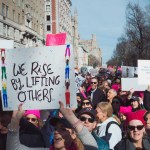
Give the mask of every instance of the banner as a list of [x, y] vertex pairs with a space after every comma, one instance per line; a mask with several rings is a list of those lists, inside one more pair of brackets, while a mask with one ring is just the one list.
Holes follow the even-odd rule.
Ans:
[[138, 83], [141, 85], [146, 85], [150, 84], [150, 60], [138, 60]]
[[47, 34], [46, 39], [46, 46], [62, 45], [65, 45], [66, 43], [66, 33], [62, 33], [58, 34]]
[[[2, 92], [3, 110], [17, 110], [19, 104], [23, 102], [23, 109], [27, 110], [28, 109], [58, 109], [59, 107], [58, 101], [60, 100], [66, 103], [65, 93], [66, 89], [65, 85], [66, 63], [65, 59], [66, 45], [61, 46], [41, 47], [37, 48], [19, 49], [1, 49], [1, 53], [5, 56], [1, 58], [1, 64], [2, 78], [1, 76], [2, 84]], [[70, 95], [70, 107], [76, 107], [77, 105], [75, 100], [76, 98], [76, 93], [75, 84], [73, 51], [71, 47], [71, 53], [69, 63], [70, 68], [67, 69], [69, 73]]]
[[135, 92], [136, 91], [145, 91], [147, 89], [147, 85], [139, 85], [138, 82], [138, 78], [121, 78], [121, 81], [122, 91], [128, 91], [133, 88]]

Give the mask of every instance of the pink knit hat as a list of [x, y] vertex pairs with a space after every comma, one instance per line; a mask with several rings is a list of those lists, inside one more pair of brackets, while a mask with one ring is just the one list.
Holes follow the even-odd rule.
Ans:
[[146, 112], [146, 110], [142, 110], [142, 109], [137, 111], [129, 113], [128, 113], [127, 118], [126, 122], [127, 120], [127, 125], [128, 125], [130, 121], [135, 120], [139, 120], [145, 125], [146, 124], [144, 120], [144, 116]]
[[36, 116], [36, 117], [40, 119], [40, 111], [38, 110], [27, 110], [24, 115], [24, 116], [28, 116], [26, 115], [32, 114]]
[[126, 106], [128, 107], [121, 106], [120, 109], [120, 113], [124, 114], [125, 115], [126, 115], [131, 112], [132, 112], [132, 107], [130, 106]]

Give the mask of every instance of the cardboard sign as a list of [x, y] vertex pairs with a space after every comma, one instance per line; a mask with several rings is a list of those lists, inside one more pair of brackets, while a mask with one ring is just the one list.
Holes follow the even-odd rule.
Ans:
[[85, 78], [80, 75], [76, 74], [75, 78], [76, 88], [76, 93], [80, 92], [79, 91], [79, 89], [85, 80]]
[[150, 60], [138, 60], [138, 83], [141, 85], [146, 85], [150, 84]]
[[[14, 41], [12, 40], [0, 40], [0, 49], [4, 48], [5, 50], [5, 48], [9, 49], [13, 49], [14, 47]], [[2, 84], [0, 79], [0, 85], [1, 85]], [[1, 70], [0, 72], [0, 77], [1, 75]], [[1, 86], [0, 86], [0, 90], [1, 90]]]
[[138, 68], [136, 67], [125, 66], [121, 66], [122, 72], [122, 77], [124, 78], [125, 77], [129, 78], [133, 78], [138, 76]]
[[[19, 49], [9, 49], [11, 50], [6, 49], [5, 52], [1, 52], [5, 55], [5, 59], [1, 58], [2, 75], [2, 88], [3, 88], [2, 92], [3, 110], [16, 110], [19, 104], [23, 102], [23, 109], [27, 110], [28, 109], [58, 109], [59, 107], [58, 101], [61, 100], [65, 103], [66, 99], [65, 98], [65, 89], [66, 91], [65, 82], [65, 56], [66, 44], [61, 46], [41, 47], [37, 48]], [[69, 62], [70, 66], [70, 97], [71, 102], [70, 103], [70, 107], [75, 107], [78, 105], [74, 99], [76, 98], [74, 69], [73, 52], [71, 47], [71, 54]]]
[[47, 34], [46, 39], [46, 46], [62, 45], [66, 44], [66, 33], [60, 33], [58, 34]]
[[136, 91], [145, 91], [147, 89], [147, 85], [139, 85], [138, 82], [138, 78], [121, 78], [121, 81], [122, 91], [128, 91], [133, 88], [135, 92]]

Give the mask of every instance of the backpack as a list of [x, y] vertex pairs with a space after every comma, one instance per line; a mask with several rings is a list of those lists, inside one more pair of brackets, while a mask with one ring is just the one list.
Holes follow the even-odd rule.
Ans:
[[[98, 145], [98, 149], [101, 150], [109, 150], [109, 141], [111, 137], [112, 134], [107, 132], [109, 131], [108, 130], [111, 125], [111, 124], [115, 124], [119, 126], [119, 128], [120, 128], [119, 124], [117, 122], [113, 121], [112, 121], [108, 123], [106, 127], [105, 136], [101, 137], [99, 137], [96, 133], [96, 132], [93, 132], [93, 135], [96, 140]], [[98, 133], [100, 127], [99, 127], [95, 130], [97, 130], [97, 133]]]

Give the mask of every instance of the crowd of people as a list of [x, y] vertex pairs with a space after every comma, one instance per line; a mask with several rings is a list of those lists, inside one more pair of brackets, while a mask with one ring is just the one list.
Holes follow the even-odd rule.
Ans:
[[[85, 80], [80, 87], [75, 100], [76, 100], [78, 105], [76, 109], [65, 108], [63, 102], [59, 101], [60, 106], [60, 110], [25, 110], [27, 111], [22, 110], [22, 104], [19, 105], [17, 111], [7, 112], [2, 111], [2, 104], [1, 102], [0, 119], [0, 150], [39, 150], [109, 150], [150, 150], [150, 86], [144, 91], [135, 91], [132, 89], [129, 91], [122, 91], [121, 86], [121, 76], [116, 74], [115, 76], [101, 76], [92, 76], [88, 73], [83, 75]], [[46, 120], [42, 115], [43, 113], [46, 117]]]

